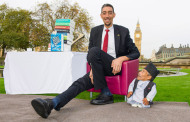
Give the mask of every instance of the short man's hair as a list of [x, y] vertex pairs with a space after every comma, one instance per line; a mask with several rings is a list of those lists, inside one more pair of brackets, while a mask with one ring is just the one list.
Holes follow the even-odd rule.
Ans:
[[102, 9], [105, 7], [111, 7], [113, 11], [114, 14], [114, 7], [110, 4], [106, 3], [108, 4], [104, 4], [101, 9], [101, 11], [102, 13]]

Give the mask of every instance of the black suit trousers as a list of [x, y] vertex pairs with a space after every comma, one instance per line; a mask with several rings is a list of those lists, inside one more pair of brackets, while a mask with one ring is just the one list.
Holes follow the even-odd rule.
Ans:
[[[97, 47], [92, 47], [89, 51], [87, 56], [87, 60], [90, 65], [92, 69], [93, 74], [93, 78], [94, 84], [91, 83], [91, 80], [89, 76], [89, 73], [86, 74], [82, 77], [77, 80], [65, 91], [57, 96], [55, 97], [59, 98], [60, 102], [56, 108], [60, 108], [67, 104], [69, 101], [75, 97], [80, 93], [86, 90], [93, 88], [97, 89], [101, 89], [107, 87], [107, 82], [106, 84], [105, 76], [112, 76], [114, 75], [112, 72], [111, 64], [114, 59], [114, 57], [113, 57], [101, 50]], [[118, 74], [120, 74], [119, 72]]]

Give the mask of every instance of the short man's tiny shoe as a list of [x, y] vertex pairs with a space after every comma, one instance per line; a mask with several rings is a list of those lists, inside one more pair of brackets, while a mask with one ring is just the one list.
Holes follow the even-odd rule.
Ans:
[[36, 98], [38, 99], [33, 99], [31, 102], [32, 105], [37, 114], [44, 118], [47, 118], [51, 112], [51, 111], [53, 108], [53, 103], [51, 99], [46, 99]]
[[138, 107], [138, 104], [133, 104], [130, 106], [134, 107]]
[[138, 107], [141, 108], [142, 108], [142, 105], [138, 104]]
[[114, 101], [113, 96], [109, 96], [102, 94], [101, 94], [95, 99], [91, 100], [91, 102], [89, 103], [96, 105], [103, 105], [107, 104], [114, 103]]

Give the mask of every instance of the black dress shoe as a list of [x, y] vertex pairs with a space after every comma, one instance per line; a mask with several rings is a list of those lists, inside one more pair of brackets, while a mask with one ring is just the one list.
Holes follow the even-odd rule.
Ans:
[[53, 108], [53, 103], [51, 99], [46, 99], [36, 98], [38, 99], [33, 99], [31, 102], [32, 105], [34, 109], [37, 113], [39, 115], [44, 118], [47, 118], [51, 112], [51, 111]]
[[54, 108], [56, 111], [60, 111], [60, 109], [59, 104]]
[[96, 105], [103, 105], [107, 104], [114, 103], [113, 96], [109, 96], [102, 94], [101, 94], [95, 99], [91, 100], [91, 102], [89, 103]]

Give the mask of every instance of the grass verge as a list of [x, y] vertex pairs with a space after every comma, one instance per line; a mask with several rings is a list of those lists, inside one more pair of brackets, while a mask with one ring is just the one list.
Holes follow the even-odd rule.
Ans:
[[[181, 72], [185, 72], [189, 74], [188, 75], [182, 76], [163, 77], [158, 77], [153, 81], [156, 83], [157, 89], [157, 94], [155, 98], [154, 97], [154, 101], [161, 101], [184, 102], [188, 102], [190, 106], [190, 103], [190, 69], [182, 69]], [[88, 91], [85, 91], [81, 93], [75, 98], [81, 99], [90, 100], [90, 95]], [[4, 81], [4, 79], [2, 78], [0, 78], [0, 94], [5, 94]], [[124, 102], [124, 96], [120, 95], [114, 95], [114, 102]], [[55, 96], [58, 94], [39, 94], [42, 95], [51, 96]], [[93, 98], [97, 98], [95, 97], [100, 93], [93, 93]]]

